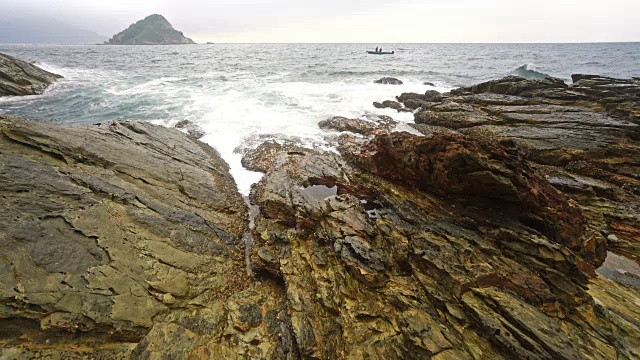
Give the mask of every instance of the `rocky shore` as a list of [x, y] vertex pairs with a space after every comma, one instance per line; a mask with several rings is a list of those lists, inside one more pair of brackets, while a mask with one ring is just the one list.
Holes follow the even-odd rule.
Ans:
[[50, 85], [62, 76], [51, 73], [29, 63], [15, 58], [5, 54], [0, 53], [0, 96], [13, 96], [36, 95], [42, 94], [46, 89]]
[[356, 119], [337, 117], [322, 122], [319, 127], [344, 132], [335, 139], [339, 154], [268, 142], [245, 154], [243, 166], [267, 173], [250, 194], [251, 215], [224, 162], [213, 148], [200, 142], [185, 123], [182, 131], [141, 123], [116, 122], [90, 126], [64, 126], [0, 115], [0, 195], [3, 200], [0, 230], [0, 358], [72, 358], [207, 359], [211, 358], [292, 359], [631, 359], [640, 358], [640, 291], [635, 270], [640, 260], [640, 81], [576, 75], [571, 86], [555, 79], [529, 80], [511, 77], [446, 93], [406, 94], [376, 104], [415, 113], [415, 132], [397, 132], [396, 121], [384, 116]]

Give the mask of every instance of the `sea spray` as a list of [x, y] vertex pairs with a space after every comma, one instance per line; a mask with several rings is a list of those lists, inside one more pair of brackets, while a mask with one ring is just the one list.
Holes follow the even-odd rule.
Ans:
[[542, 79], [547, 77], [551, 76], [547, 74], [534, 69], [536, 68], [531, 64], [524, 64], [513, 71], [512, 74], [515, 75], [528, 79]]

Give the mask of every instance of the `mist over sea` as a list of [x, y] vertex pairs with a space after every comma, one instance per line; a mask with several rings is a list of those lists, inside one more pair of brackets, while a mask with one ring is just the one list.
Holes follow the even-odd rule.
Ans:
[[[389, 115], [398, 121], [412, 122], [413, 114], [373, 108], [372, 102], [392, 99], [403, 92], [443, 91], [513, 74], [531, 78], [549, 75], [570, 81], [571, 73], [585, 73], [626, 78], [640, 75], [640, 43], [612, 43], [608, 44], [380, 44], [384, 50], [395, 51], [393, 56], [367, 55], [365, 51], [375, 48], [376, 44], [232, 44], [165, 46], [62, 46], [0, 45], [0, 52], [36, 63], [45, 69], [65, 76], [41, 96], [0, 98], [0, 113], [17, 115], [66, 123], [95, 123], [113, 120], [141, 120], [171, 126], [183, 119], [192, 120], [207, 132], [202, 140], [216, 148], [229, 163], [241, 191], [245, 194], [260, 175], [241, 168], [239, 147], [256, 145], [268, 139], [295, 139], [309, 146], [328, 147], [326, 139], [331, 133], [318, 129], [317, 122], [332, 116], [360, 117], [368, 112]], [[374, 80], [387, 76], [396, 77], [405, 83], [399, 86], [373, 84]]]

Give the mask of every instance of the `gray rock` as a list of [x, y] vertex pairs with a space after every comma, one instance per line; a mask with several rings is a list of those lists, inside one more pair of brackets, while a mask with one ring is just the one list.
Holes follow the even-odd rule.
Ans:
[[4, 54], [0, 54], [0, 96], [11, 96], [34, 95], [42, 94], [46, 89], [50, 85], [57, 79], [62, 78], [62, 76], [48, 72], [36, 66]]
[[401, 85], [404, 83], [400, 80], [395, 78], [389, 77], [385, 77], [378, 80], [375, 80], [374, 83], [381, 84], [400, 85]]

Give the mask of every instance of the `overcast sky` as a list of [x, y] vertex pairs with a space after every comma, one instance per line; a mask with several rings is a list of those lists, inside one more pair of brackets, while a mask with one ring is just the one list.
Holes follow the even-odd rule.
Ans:
[[135, 21], [153, 13], [161, 13], [178, 29], [198, 42], [411, 42], [571, 42], [640, 41], [640, 0], [584, 0], [580, 1], [552, 0], [525, 1], [509, 0], [402, 0], [396, 2], [385, 0], [196, 0], [1, 0], [2, 12], [10, 16], [51, 16], [75, 26], [109, 36], [122, 30]]

